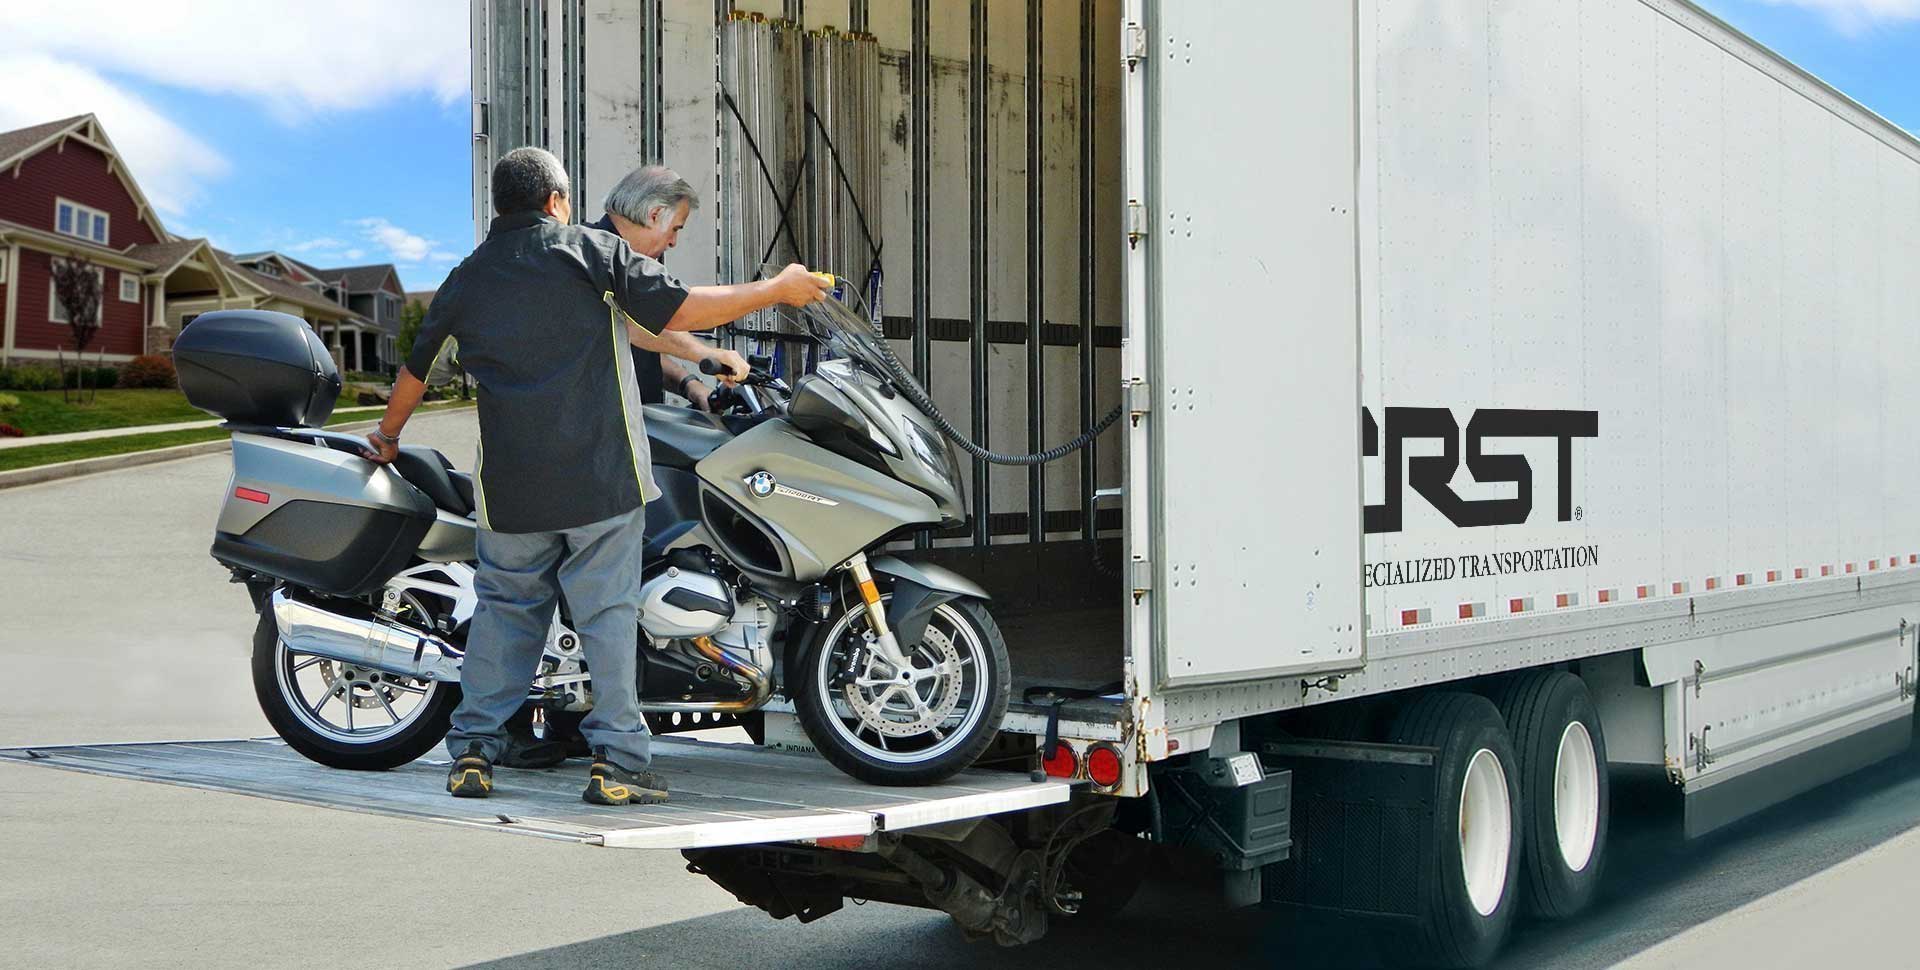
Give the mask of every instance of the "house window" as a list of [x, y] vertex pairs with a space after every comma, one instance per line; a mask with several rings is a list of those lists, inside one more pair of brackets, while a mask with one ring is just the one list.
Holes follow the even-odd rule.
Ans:
[[89, 240], [102, 245], [107, 244], [109, 235], [109, 217], [107, 213], [64, 199], [56, 199], [56, 228], [59, 233]]
[[138, 277], [124, 272], [119, 275], [119, 297], [122, 302], [138, 303], [140, 299], [140, 289]]
[[[48, 285], [48, 317], [51, 322], [66, 324], [70, 323], [68, 316], [57, 295], [57, 289], [54, 281], [50, 279]], [[94, 272], [99, 281], [99, 286], [101, 298], [105, 299], [104, 270], [99, 267], [95, 267]], [[96, 326], [100, 323], [104, 306], [96, 310]]]

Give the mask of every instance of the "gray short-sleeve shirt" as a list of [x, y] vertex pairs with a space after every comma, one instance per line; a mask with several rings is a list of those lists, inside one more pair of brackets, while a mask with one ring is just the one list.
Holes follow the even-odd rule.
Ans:
[[458, 340], [460, 363], [479, 385], [480, 454], [476, 464], [476, 503], [482, 526], [497, 532], [518, 533], [564, 530], [629, 512], [656, 494], [625, 318], [653, 332], [660, 332], [686, 299], [686, 289], [655, 260], [632, 251], [617, 235], [562, 223], [536, 211], [495, 218], [485, 241], [451, 273], [436, 295], [405, 365], [410, 373], [424, 377], [448, 337]]

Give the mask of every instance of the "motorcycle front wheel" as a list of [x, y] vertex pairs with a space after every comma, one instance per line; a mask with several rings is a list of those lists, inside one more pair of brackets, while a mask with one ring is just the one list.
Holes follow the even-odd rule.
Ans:
[[438, 746], [449, 728], [451, 714], [461, 695], [457, 684], [408, 678], [336, 660], [291, 651], [278, 632], [272, 609], [262, 609], [253, 644], [252, 677], [261, 710], [278, 735], [306, 758], [329, 767], [352, 770], [385, 770], [409, 763]]
[[863, 637], [869, 630], [866, 607], [857, 601], [838, 607], [803, 654], [799, 666], [788, 678], [789, 692], [803, 730], [826, 760], [855, 778], [876, 784], [899, 786], [938, 783], [971, 764], [992, 741], [1005, 717], [1011, 682], [1007, 649], [1001, 632], [982, 601], [963, 597], [938, 605], [917, 642], [900, 644], [913, 670], [897, 672], [875, 654]]

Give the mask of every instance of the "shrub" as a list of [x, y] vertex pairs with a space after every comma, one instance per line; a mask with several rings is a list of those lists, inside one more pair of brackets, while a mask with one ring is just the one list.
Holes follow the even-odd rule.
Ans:
[[40, 391], [61, 389], [61, 377], [58, 371], [46, 367], [26, 365], [8, 368], [0, 368], [0, 389], [26, 391]]
[[135, 358], [118, 371], [118, 386], [125, 388], [171, 388], [177, 385], [173, 364], [169, 358], [156, 355], [146, 355]]
[[20, 400], [17, 396], [5, 393], [0, 393], [0, 411], [5, 411], [19, 406]]
[[102, 366], [94, 369], [89, 382], [90, 386], [101, 388], [111, 388], [117, 385], [119, 371], [117, 367]]

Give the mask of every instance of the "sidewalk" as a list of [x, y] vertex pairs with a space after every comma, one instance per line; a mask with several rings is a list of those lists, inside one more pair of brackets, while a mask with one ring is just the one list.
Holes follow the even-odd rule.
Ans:
[[[54, 444], [95, 439], [216, 427], [223, 422], [218, 419], [156, 425], [120, 427], [47, 435], [0, 438], [0, 449]], [[384, 405], [336, 409], [332, 414], [343, 415], [364, 412], [384, 412]]]

